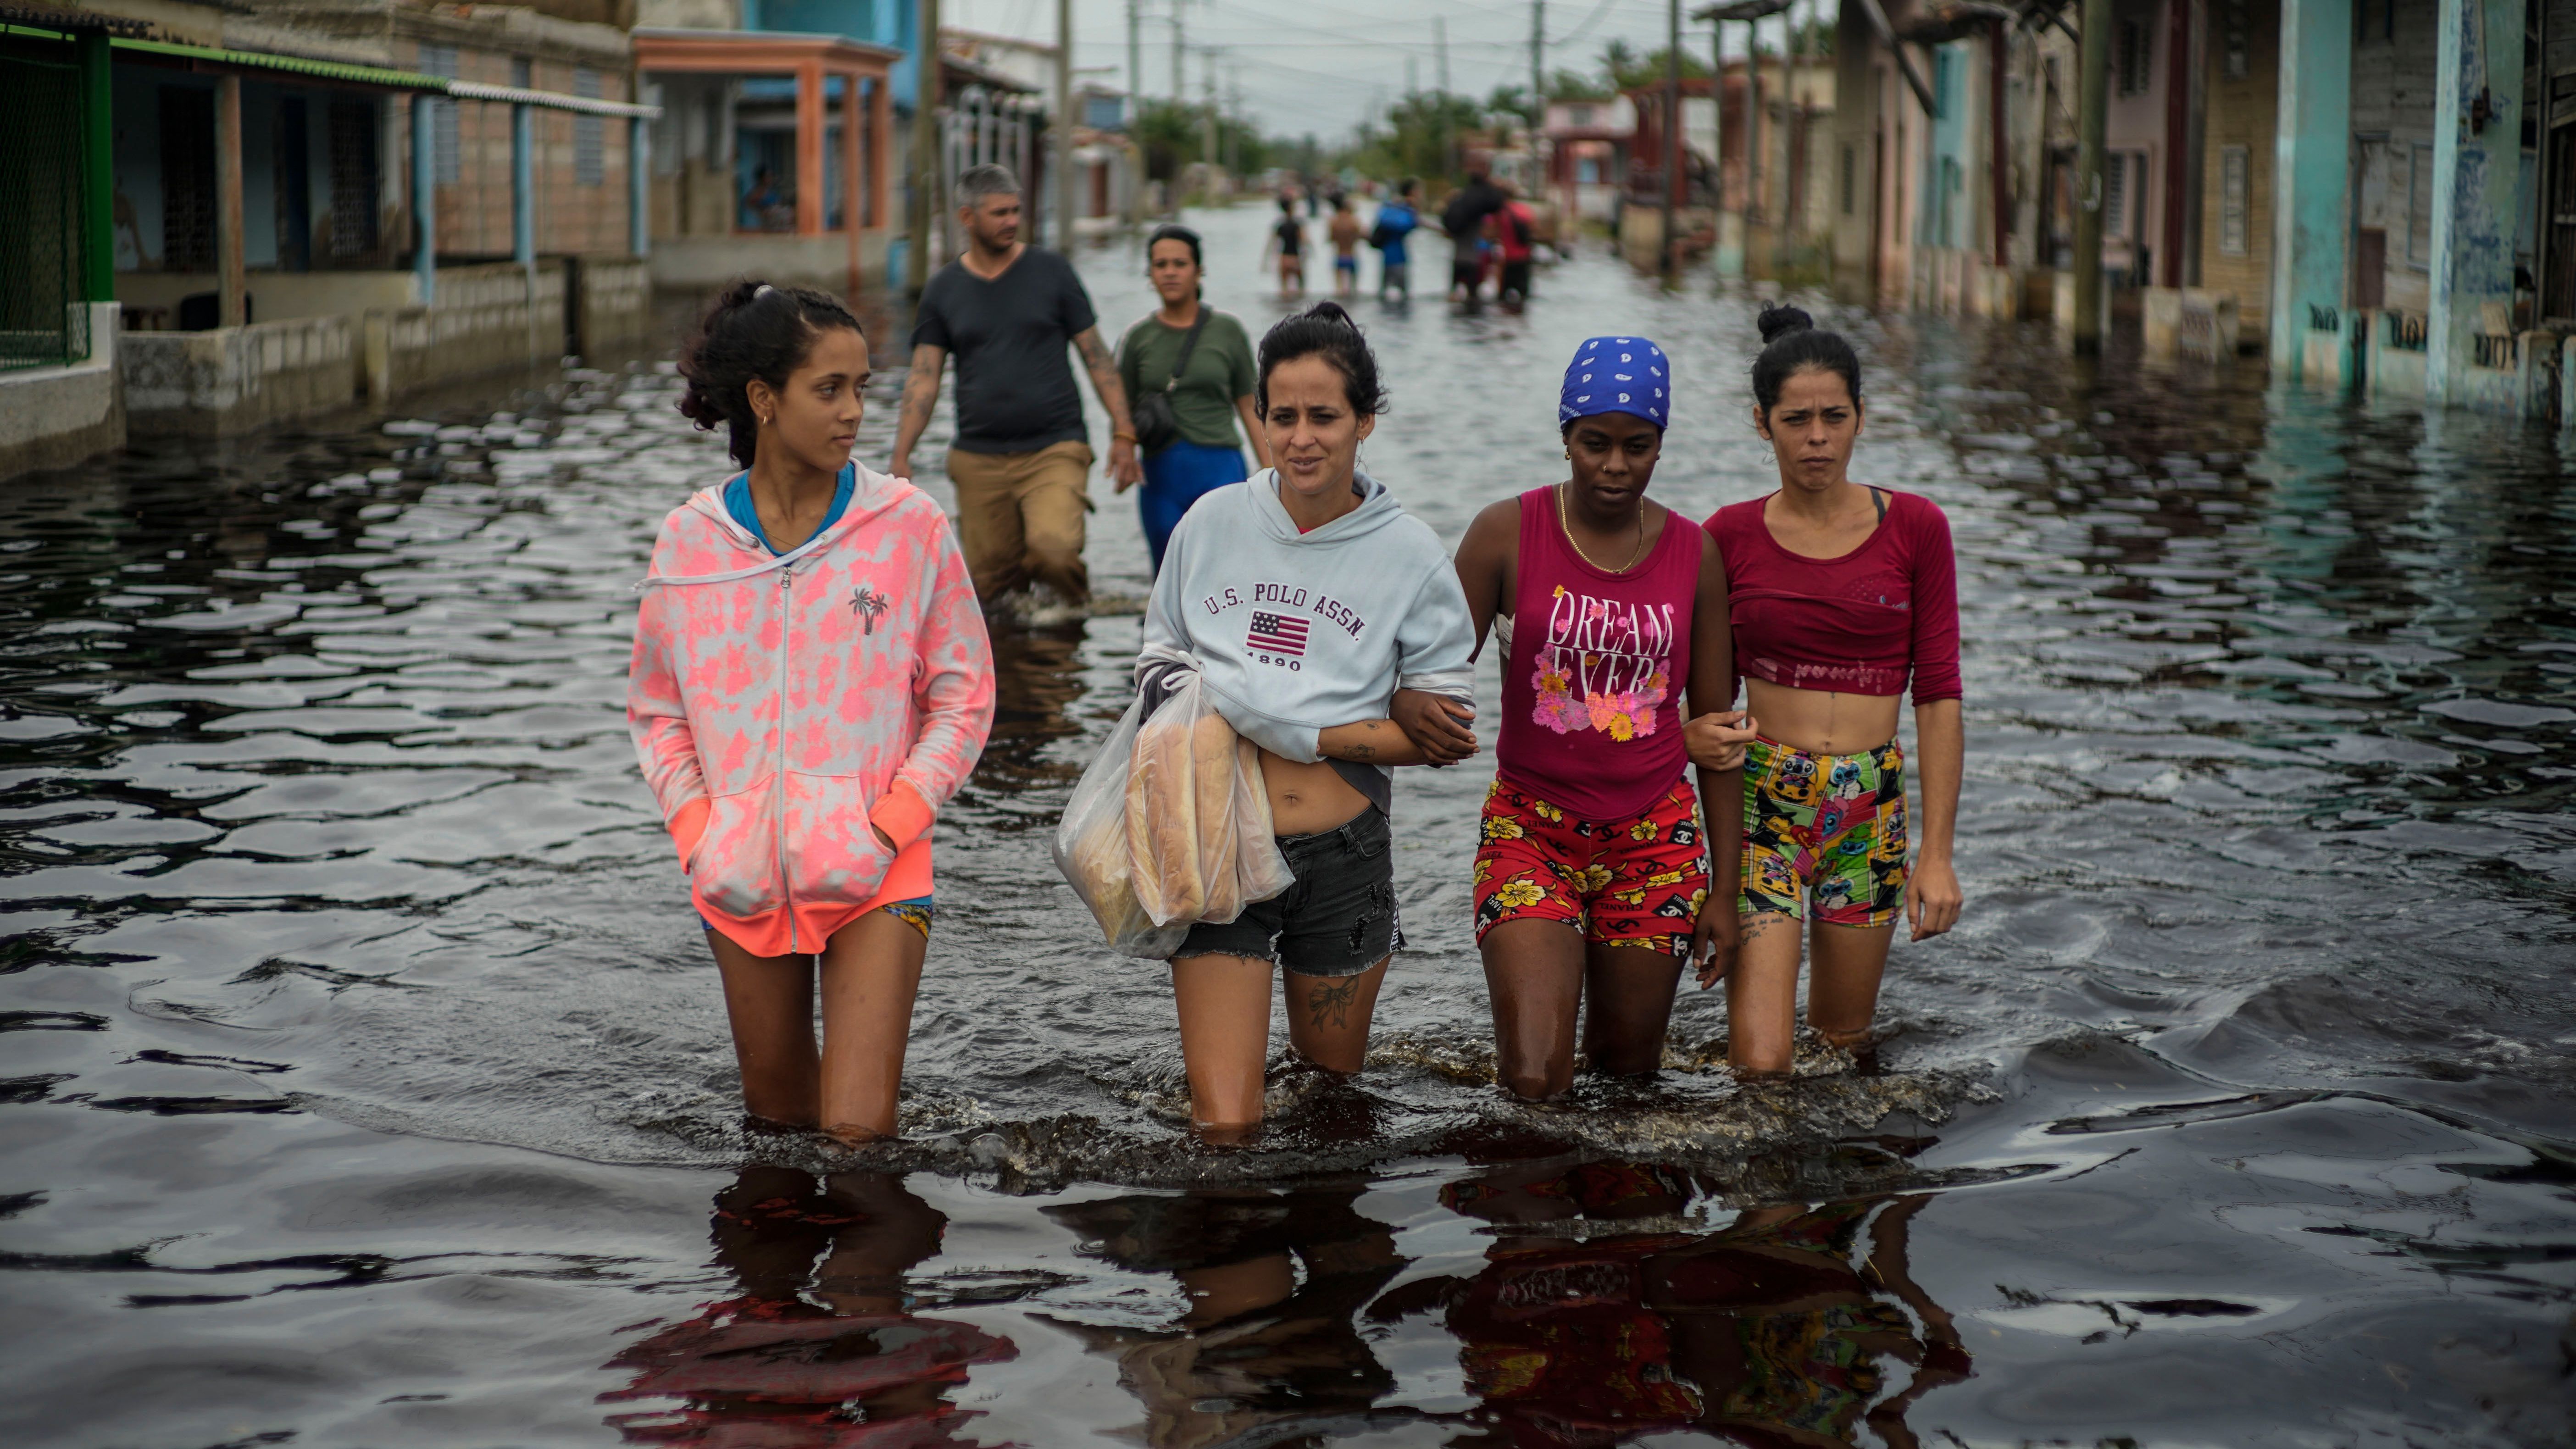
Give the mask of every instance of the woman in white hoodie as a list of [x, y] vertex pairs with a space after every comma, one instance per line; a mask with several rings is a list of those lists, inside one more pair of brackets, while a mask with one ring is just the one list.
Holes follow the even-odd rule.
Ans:
[[[1193, 666], [1227, 722], [1258, 746], [1279, 845], [1297, 880], [1285, 894], [1246, 908], [1235, 922], [1194, 926], [1171, 962], [1195, 1126], [1215, 1138], [1238, 1136], [1261, 1120], [1273, 963], [1284, 966], [1292, 1046], [1315, 1065], [1349, 1075], [1363, 1066], [1371, 1016], [1391, 952], [1401, 943], [1389, 848], [1390, 766], [1449, 763], [1471, 752], [1473, 628], [1459, 582], [1436, 535], [1357, 468], [1357, 452], [1386, 403], [1373, 355], [1348, 313], [1329, 301], [1275, 324], [1259, 345], [1256, 403], [1274, 467], [1206, 495], [1172, 535], [1146, 617], [1140, 679], [1150, 692], [1163, 665]], [[1409, 737], [1435, 740], [1429, 754]]]

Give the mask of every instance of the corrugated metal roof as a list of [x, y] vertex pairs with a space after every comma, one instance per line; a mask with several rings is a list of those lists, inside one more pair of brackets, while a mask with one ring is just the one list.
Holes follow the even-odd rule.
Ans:
[[116, 38], [111, 47], [118, 52], [153, 55], [246, 69], [272, 70], [370, 86], [444, 93], [450, 88], [446, 78], [419, 73], [267, 53], [227, 50], [162, 41]]
[[499, 103], [524, 104], [567, 111], [608, 116], [653, 118], [660, 114], [660, 108], [550, 92], [461, 81], [448, 82], [446, 88], [450, 94], [459, 98]]

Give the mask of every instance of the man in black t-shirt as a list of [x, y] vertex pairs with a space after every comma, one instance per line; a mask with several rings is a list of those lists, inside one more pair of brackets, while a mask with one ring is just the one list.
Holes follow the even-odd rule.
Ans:
[[1091, 452], [1079, 394], [1064, 352], [1068, 341], [1080, 353], [1112, 426], [1110, 473], [1119, 492], [1141, 480], [1133, 426], [1113, 357], [1099, 337], [1092, 305], [1070, 262], [1060, 254], [1026, 247], [1018, 238], [1021, 205], [1018, 181], [1006, 168], [989, 164], [969, 169], [958, 183], [958, 205], [970, 248], [931, 278], [921, 297], [890, 472], [911, 478], [911, 452], [931, 420], [947, 355], [957, 356], [956, 433], [946, 465], [958, 497], [960, 543], [980, 599], [987, 603], [1028, 584], [1047, 584], [1074, 606], [1088, 602], [1084, 550]]
[[1484, 269], [1483, 225], [1488, 217], [1502, 210], [1507, 199], [1491, 180], [1489, 170], [1481, 165], [1471, 166], [1467, 184], [1454, 193], [1443, 209], [1442, 226], [1453, 242], [1452, 296], [1475, 302]]

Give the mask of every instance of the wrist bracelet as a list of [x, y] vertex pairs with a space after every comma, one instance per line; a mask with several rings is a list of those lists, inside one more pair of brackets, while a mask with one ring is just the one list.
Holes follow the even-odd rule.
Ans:
[[1114, 441], [1124, 441], [1134, 445], [1139, 439], [1132, 432], [1122, 431], [1113, 431], [1112, 437]]

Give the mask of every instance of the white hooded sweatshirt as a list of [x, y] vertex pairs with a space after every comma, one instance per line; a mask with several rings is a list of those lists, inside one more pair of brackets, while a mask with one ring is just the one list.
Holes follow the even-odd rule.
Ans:
[[1188, 510], [1170, 539], [1144, 622], [1142, 663], [1166, 660], [1197, 668], [1220, 711], [1238, 733], [1286, 760], [1319, 761], [1319, 734], [1328, 727], [1387, 717], [1397, 687], [1440, 693], [1473, 707], [1473, 631], [1467, 603], [1446, 550], [1428, 526], [1406, 514], [1385, 486], [1361, 473], [1354, 480], [1363, 502], [1351, 512], [1303, 535], [1280, 501], [1275, 470], [1264, 469], [1247, 481], [1211, 491]]

